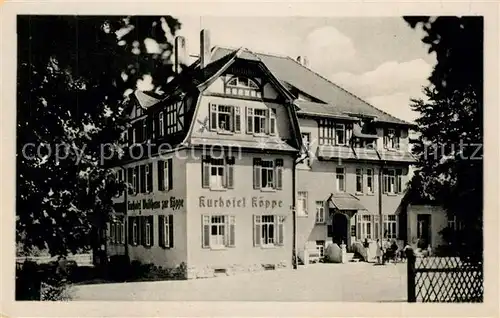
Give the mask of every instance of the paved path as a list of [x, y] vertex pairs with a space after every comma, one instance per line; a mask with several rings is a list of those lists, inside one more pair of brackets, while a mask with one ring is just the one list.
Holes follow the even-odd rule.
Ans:
[[406, 301], [406, 264], [388, 264], [384, 266], [377, 266], [365, 263], [350, 263], [348, 264], [316, 264], [294, 270], [268, 271], [205, 279], [201, 279], [186, 281], [170, 281], [106, 284], [76, 286], [72, 292], [75, 300], [145, 300], [204, 301], [216, 300], [223, 301], [365, 301], [369, 302], [384, 301]]

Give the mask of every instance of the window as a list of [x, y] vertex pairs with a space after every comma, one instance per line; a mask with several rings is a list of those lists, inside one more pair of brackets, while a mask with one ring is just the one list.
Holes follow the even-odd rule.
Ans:
[[254, 215], [254, 246], [282, 246], [284, 242], [284, 216], [272, 215]]
[[149, 136], [148, 137], [147, 126], [147, 120], [143, 119], [145, 120], [142, 120], [142, 132], [143, 140], [147, 140]]
[[316, 206], [316, 222], [317, 224], [321, 224], [325, 223], [325, 212], [324, 201], [317, 201], [315, 202]]
[[164, 161], [160, 159], [157, 163], [158, 175], [158, 190], [161, 191], [168, 191], [173, 189], [173, 183], [172, 164], [173, 158], [168, 159]]
[[235, 106], [229, 105], [225, 105], [209, 104], [210, 110], [210, 128], [212, 131], [223, 132], [240, 132], [241, 127], [241, 123], [240, 108]]
[[397, 237], [397, 216], [395, 215], [384, 215], [384, 238], [389, 239], [396, 239]]
[[253, 122], [254, 120], [254, 133], [266, 134], [266, 128], [267, 110], [261, 109], [254, 109]]
[[139, 192], [139, 183], [138, 168], [140, 167], [136, 166], [138, 167], [133, 168], [133, 182], [134, 194], [140, 193]]
[[254, 158], [253, 163], [253, 170], [254, 168], [253, 179], [254, 189], [268, 190], [272, 189], [281, 190], [283, 182], [283, 159], [269, 160], [263, 160], [259, 158]]
[[359, 168], [357, 168], [356, 171], [356, 192], [359, 193], [363, 193], [363, 169]]
[[325, 241], [316, 241], [316, 249], [318, 252], [320, 258], [322, 258], [324, 257]]
[[374, 193], [374, 174], [373, 169], [369, 168], [367, 169], [366, 170], [366, 176], [367, 192], [370, 193]]
[[336, 188], [337, 192], [345, 192], [345, 172], [344, 168], [336, 168]]
[[343, 124], [336, 124], [335, 130], [336, 140], [336, 144], [339, 145], [343, 145], [346, 143], [345, 140], [345, 125]]
[[161, 136], [161, 137], [165, 135], [165, 131], [164, 114], [162, 110], [159, 114], [159, 136]]
[[180, 130], [179, 128], [177, 115], [178, 113], [178, 108], [182, 107], [182, 102], [176, 102], [176, 103], [169, 105], [165, 106], [164, 113], [164, 115], [160, 118], [163, 118], [164, 124], [164, 131], [166, 135], [174, 134]]
[[116, 242], [116, 238], [115, 231], [116, 224], [115, 222], [111, 222], [110, 227], [110, 239], [111, 243], [115, 243]]
[[346, 145], [352, 133], [352, 128], [342, 123], [337, 123], [330, 119], [320, 119], [319, 124], [319, 145]]
[[174, 247], [173, 232], [173, 215], [159, 215], [159, 226], [158, 230], [159, 236], [159, 245], [164, 248], [172, 248]]
[[234, 188], [234, 164], [235, 162], [234, 157], [228, 157], [224, 159], [219, 159], [207, 157], [204, 157], [202, 161], [202, 184], [203, 188], [223, 189], [228, 188]]
[[297, 215], [300, 216], [306, 216], [308, 215], [307, 202], [307, 192], [303, 191], [299, 191], [297, 197]]
[[217, 249], [227, 247], [235, 247], [235, 216], [221, 215], [202, 215], [202, 248], [208, 248]]
[[389, 128], [384, 130], [384, 147], [388, 149], [399, 149], [400, 137], [400, 131], [393, 128]]
[[136, 117], [140, 117], [142, 114], [142, 108], [140, 106], [136, 106], [135, 111], [135, 115]]
[[261, 187], [262, 189], [266, 189], [266, 188], [270, 189], [274, 188], [274, 161], [270, 160], [262, 160], [261, 165], [261, 178], [262, 182]]
[[275, 135], [277, 128], [275, 109], [262, 109], [246, 107], [247, 125], [246, 130], [248, 134], [264, 134]]
[[383, 179], [384, 177], [384, 193], [394, 194], [403, 192], [402, 169], [385, 169]]
[[275, 221], [275, 216], [273, 215], [263, 215], [261, 219], [262, 240], [261, 243], [263, 245], [270, 245], [274, 244], [275, 240], [275, 227], [274, 229]]
[[260, 98], [262, 96], [261, 91], [259, 87], [256, 82], [248, 78], [242, 77], [232, 77], [226, 82], [225, 91], [226, 94], [243, 96], [248, 97], [256, 97]]
[[358, 234], [357, 232], [358, 239], [362, 240], [367, 239], [374, 239], [374, 233], [373, 229], [373, 225], [372, 224], [377, 222], [373, 222], [375, 218], [371, 215], [357, 215], [357, 219], [358, 223], [357, 226]]
[[395, 193], [395, 170], [391, 169], [386, 169], [384, 172], [384, 193], [391, 193], [389, 194]]

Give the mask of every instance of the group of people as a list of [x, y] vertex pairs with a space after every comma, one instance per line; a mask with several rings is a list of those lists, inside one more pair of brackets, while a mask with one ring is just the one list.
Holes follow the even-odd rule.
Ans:
[[[377, 239], [376, 244], [377, 244], [376, 249], [376, 255], [375, 255], [378, 264], [385, 264], [385, 262], [391, 260], [395, 262], [399, 259], [406, 259], [406, 250], [411, 247], [407, 243], [404, 248], [400, 249], [396, 242], [396, 240], [388, 241], [384, 244], [381, 240]], [[370, 255], [369, 242], [366, 238], [363, 244], [365, 248], [367, 255], [367, 259], [369, 260], [371, 259]]]

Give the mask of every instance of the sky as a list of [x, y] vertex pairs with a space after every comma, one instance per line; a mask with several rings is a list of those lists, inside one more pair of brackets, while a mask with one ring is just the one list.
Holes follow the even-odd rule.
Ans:
[[244, 47], [257, 52], [274, 53], [295, 58], [300, 55], [307, 56], [311, 69], [379, 108], [401, 119], [413, 121], [418, 115], [409, 108], [410, 98], [423, 98], [422, 91], [436, 61], [434, 55], [429, 55], [426, 46], [421, 42], [423, 31], [412, 29], [399, 17], [373, 17], [353, 18], [329, 17], [323, 18], [313, 17], [222, 17], [176, 16], [182, 25], [177, 35], [182, 35], [187, 39], [188, 54], [199, 55], [199, 32], [202, 28], [209, 29], [212, 46]]

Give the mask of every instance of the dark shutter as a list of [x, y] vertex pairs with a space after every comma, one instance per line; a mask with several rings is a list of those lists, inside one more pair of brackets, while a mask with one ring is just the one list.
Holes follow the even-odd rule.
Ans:
[[231, 247], [235, 247], [235, 216], [229, 216], [229, 235], [228, 246]]
[[240, 107], [236, 106], [234, 106], [234, 132], [236, 133], [240, 133], [241, 131], [241, 120]]
[[276, 180], [275, 185], [276, 189], [280, 190], [282, 189], [283, 179], [283, 159], [276, 159]]
[[150, 246], [154, 246], [154, 215], [152, 215], [148, 217], [150, 226]]
[[216, 107], [218, 106], [209, 103], [209, 116], [210, 126], [209, 126], [211, 130], [217, 130], [217, 112], [212, 109], [212, 107]]
[[158, 162], [157, 160], [157, 164], [158, 178], [157, 176], [158, 184], [158, 189], [159, 191], [163, 191], [164, 189], [164, 161], [159, 160]]
[[165, 235], [164, 231], [165, 225], [165, 220], [163, 215], [159, 215], [158, 218], [158, 232], [159, 246], [162, 247], [166, 247], [165, 244], [165, 238], [164, 240]]
[[133, 129], [132, 127], [128, 129], [127, 138], [128, 144], [131, 145], [133, 144]]
[[327, 227], [327, 237], [333, 237], [333, 225], [331, 224], [330, 223]]
[[173, 215], [168, 215], [168, 219], [169, 237], [169, 248], [173, 248], [174, 246], [174, 236]]
[[135, 181], [136, 179], [135, 188], [135, 193], [139, 193], [140, 191], [140, 179], [139, 166], [136, 166], [135, 169]]
[[128, 227], [128, 244], [133, 245], [133, 224], [134, 220], [133, 217], [128, 217], [128, 223], [127, 221]]
[[247, 126], [247, 130], [246, 128], [247, 133], [253, 133], [253, 117], [251, 113], [252, 112], [252, 108], [247, 107], [246, 110]]
[[260, 189], [261, 187], [261, 159], [259, 158], [254, 158], [253, 161], [253, 181], [254, 189]]
[[168, 185], [168, 190], [172, 190], [173, 188], [173, 181], [172, 164], [173, 160], [174, 159], [170, 158], [168, 160], [167, 158], [168, 166]]
[[225, 160], [227, 160], [226, 165], [227, 175], [226, 173], [227, 180], [226, 182], [227, 188], [231, 189], [234, 188], [234, 157], [230, 157]]
[[254, 246], [260, 246], [261, 244], [261, 226], [260, 221], [261, 216], [259, 215], [254, 215]]
[[129, 194], [133, 194], [134, 191], [132, 182], [133, 180], [133, 168], [128, 168], [127, 171], [127, 178], [128, 192]]
[[148, 193], [153, 191], [153, 165], [154, 164], [150, 163], [148, 165], [149, 168], [148, 183], [147, 182], [148, 187], [147, 191]]
[[277, 238], [278, 240], [277, 245], [281, 246], [284, 245], [284, 228], [283, 217], [281, 216], [277, 216], [278, 220], [277, 230], [278, 232]]
[[203, 215], [202, 216], [202, 248], [209, 248], [210, 246], [210, 222], [209, 216]]
[[141, 165], [140, 167], [139, 165], [140, 185], [140, 192], [142, 193], [146, 193], [146, 180], [145, 165]]
[[208, 188], [210, 184], [210, 162], [208, 157], [204, 157], [202, 160], [202, 187], [204, 188]]

